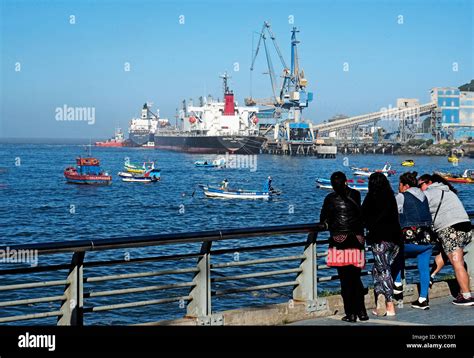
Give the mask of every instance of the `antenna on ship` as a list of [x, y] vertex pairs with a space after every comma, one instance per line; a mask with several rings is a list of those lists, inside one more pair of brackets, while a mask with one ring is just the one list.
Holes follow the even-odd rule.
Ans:
[[224, 94], [229, 93], [228, 80], [229, 79], [232, 77], [228, 75], [226, 71], [224, 74], [219, 77], [223, 79]]

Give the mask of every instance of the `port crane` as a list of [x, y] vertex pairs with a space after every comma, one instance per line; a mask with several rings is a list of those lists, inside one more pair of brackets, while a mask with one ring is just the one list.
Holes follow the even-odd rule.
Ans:
[[[260, 111], [260, 115], [266, 113], [276, 122], [271, 124], [261, 125], [262, 134], [268, 136], [273, 130], [273, 139], [277, 145], [284, 143], [295, 143], [293, 142], [312, 144], [315, 139], [312, 123], [302, 121], [302, 110], [307, 107], [313, 98], [313, 93], [305, 91], [308, 82], [305, 77], [304, 70], [300, 68], [298, 52], [298, 41], [295, 35], [300, 31], [294, 26], [291, 31], [291, 49], [290, 66], [288, 66], [282, 54], [269, 22], [265, 21], [259, 34], [259, 38], [255, 52], [253, 56], [250, 69], [251, 76], [255, 67], [255, 63], [261, 48], [263, 47], [265, 54], [272, 94], [271, 100], [261, 100], [250, 97], [245, 100], [246, 105], [263, 105], [269, 107]], [[268, 43], [271, 40], [282, 66], [281, 80], [278, 84]]]
[[[246, 104], [259, 104], [270, 105], [274, 110], [274, 118], [290, 119], [294, 122], [299, 122], [301, 118], [301, 112], [303, 108], [307, 107], [312, 98], [312, 93], [306, 93], [307, 81], [304, 74], [304, 70], [300, 70], [297, 45], [299, 42], [296, 38], [297, 28], [293, 26], [291, 40], [291, 60], [290, 67], [288, 67], [279, 47], [275, 36], [271, 29], [270, 23], [265, 21], [262, 28], [254, 55], [253, 56], [250, 70], [252, 74], [255, 67], [255, 62], [263, 43], [273, 97], [270, 103], [268, 100], [258, 100], [251, 98], [246, 99]], [[278, 84], [274, 69], [270, 51], [267, 42], [270, 37], [283, 68], [281, 77], [282, 79], [281, 84]]]

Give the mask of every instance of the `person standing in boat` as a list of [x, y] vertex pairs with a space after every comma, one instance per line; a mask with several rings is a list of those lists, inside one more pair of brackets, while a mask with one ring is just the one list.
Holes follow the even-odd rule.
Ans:
[[446, 256], [453, 266], [456, 278], [460, 288], [460, 291], [456, 299], [451, 302], [456, 305], [469, 306], [474, 306], [474, 300], [470, 294], [469, 275], [465, 267], [464, 256], [464, 248], [472, 241], [471, 224], [468, 215], [462, 203], [457, 195], [457, 191], [443, 178], [436, 174], [431, 175], [425, 174], [420, 177], [418, 183], [421, 190], [423, 190], [428, 199], [430, 211], [433, 218], [433, 226], [438, 236], [438, 240], [441, 247], [441, 252], [436, 256], [432, 273], [430, 277], [430, 285], [432, 285], [435, 276], [441, 269], [445, 263]]
[[320, 216], [320, 222], [326, 225], [330, 233], [327, 266], [336, 267], [341, 283], [341, 293], [344, 304], [345, 316], [341, 319], [347, 322], [356, 322], [358, 317], [362, 322], [369, 319], [366, 310], [364, 300], [365, 290], [361, 280], [361, 269], [365, 266], [364, 249], [365, 242], [363, 231], [361, 197], [359, 192], [348, 187], [346, 175], [341, 172], [336, 172], [331, 175], [331, 184], [334, 191], [325, 197]]
[[272, 177], [270, 176], [268, 177], [267, 188], [267, 192], [271, 192], [273, 191], [272, 182]]
[[397, 204], [394, 193], [386, 176], [382, 172], [377, 172], [370, 175], [368, 186], [368, 193], [362, 205], [364, 224], [368, 231], [366, 238], [371, 247], [374, 259], [372, 273], [374, 284], [374, 292], [376, 307], [372, 314], [379, 316], [395, 316], [395, 308], [393, 300], [394, 292], [393, 293], [394, 284], [391, 270], [391, 266], [400, 250], [401, 244], [401, 230], [399, 221]]
[[228, 182], [227, 178], [225, 179], [221, 182], [221, 189], [223, 190], [227, 190], [228, 186]]

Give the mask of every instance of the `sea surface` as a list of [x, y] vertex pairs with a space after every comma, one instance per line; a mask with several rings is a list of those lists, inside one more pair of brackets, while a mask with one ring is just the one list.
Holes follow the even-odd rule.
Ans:
[[[254, 158], [256, 167], [212, 169], [196, 168], [193, 161], [216, 159], [217, 155], [196, 155], [140, 148], [92, 148], [92, 155], [100, 159], [102, 167], [114, 176], [112, 185], [101, 187], [66, 184], [62, 171], [68, 166], [74, 165], [76, 156], [88, 156], [88, 149], [82, 145], [0, 144], [0, 231], [1, 245], [54, 242], [232, 228], [317, 222], [324, 197], [329, 192], [315, 187], [316, 177], [328, 178], [333, 171], [341, 170], [351, 177], [351, 166], [379, 169], [388, 161], [398, 173], [390, 178], [393, 188], [397, 190], [398, 175], [409, 170], [415, 170], [419, 173], [430, 173], [434, 170], [456, 172], [474, 168], [474, 159], [463, 158], [457, 166], [448, 163], [447, 158], [414, 156], [410, 158], [388, 155], [338, 155], [336, 159], [318, 159], [314, 157], [294, 157], [270, 155], [259, 155]], [[85, 312], [85, 324], [127, 324], [182, 317], [187, 309], [181, 301], [166, 304], [97, 312]], [[219, 184], [225, 177], [233, 188], [261, 189], [269, 175], [273, 177], [273, 187], [282, 190], [282, 195], [273, 200], [227, 200], [206, 198], [197, 184]], [[214, 244], [213, 249], [236, 248], [234, 253], [213, 257], [213, 262], [244, 260], [282, 255], [301, 254], [301, 248], [259, 252], [239, 252], [239, 247], [299, 241], [303, 236], [293, 235], [288, 237], [258, 238], [226, 241]], [[213, 310], [217, 311], [231, 308], [288, 301], [291, 296], [291, 288], [279, 288], [251, 293], [235, 294], [213, 299]], [[86, 253], [85, 262], [198, 252], [200, 245], [180, 245]], [[131, 263], [127, 265], [87, 266], [84, 270], [85, 277], [160, 270], [194, 266], [195, 259], [185, 261]], [[85, 291], [91, 293], [103, 291], [190, 281], [193, 275], [167, 275], [85, 284]], [[133, 163], [153, 159], [161, 170], [161, 182], [150, 184], [122, 182], [117, 175], [126, 159]], [[99, 306], [185, 295], [189, 292], [189, 286], [169, 292], [151, 291], [135, 294], [86, 297], [84, 307], [91, 309]], [[63, 286], [30, 290], [0, 291], [0, 301], [62, 294]], [[2, 285], [37, 281], [41, 279], [65, 279], [67, 271], [29, 275], [3, 275]], [[0, 317], [42, 311], [58, 310], [59, 302], [50, 303], [0, 308]], [[216, 284], [216, 290], [293, 280], [295, 276], [289, 275], [285, 277], [264, 278], [238, 282], [226, 281]], [[457, 185], [459, 195], [467, 210], [474, 211], [474, 185]], [[38, 266], [70, 263], [70, 255], [40, 255]], [[219, 272], [221, 276], [255, 272], [255, 266], [235, 268]], [[55, 324], [56, 319], [52, 317], [25, 321], [16, 324]], [[263, 266], [268, 270], [296, 267], [297, 261]], [[338, 289], [338, 281], [319, 284], [318, 291]], [[413, 159], [416, 164], [413, 168], [401, 167], [402, 159]], [[0, 270], [16, 267], [13, 263], [0, 263]], [[335, 274], [330, 270], [324, 270], [319, 275]], [[370, 276], [365, 276], [365, 284], [371, 285]]]

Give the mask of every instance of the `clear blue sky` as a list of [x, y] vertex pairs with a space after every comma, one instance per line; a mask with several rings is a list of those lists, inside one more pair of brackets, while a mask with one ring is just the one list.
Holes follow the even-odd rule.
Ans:
[[[231, 84], [240, 102], [250, 93], [249, 69], [251, 57], [253, 31], [260, 31], [264, 19], [270, 21], [283, 53], [289, 63], [290, 14], [300, 30], [300, 60], [309, 81], [308, 89], [314, 92], [315, 99], [303, 117], [319, 123], [337, 113], [353, 115], [374, 111], [395, 103], [397, 97], [415, 97], [424, 102], [429, 100], [429, 89], [436, 86], [458, 86], [473, 79], [473, 6], [470, 0], [412, 1], [238, 1], [35, 1], [1, 0], [1, 103], [0, 136], [7, 137], [93, 138], [110, 136], [117, 124], [126, 129], [130, 117], [137, 115], [144, 101], [150, 101], [160, 108], [162, 117], [173, 117], [181, 99], [210, 94], [221, 97], [221, 85], [218, 75], [226, 70], [233, 71], [233, 64], [238, 61], [241, 71], [232, 73]], [[93, 126], [83, 122], [59, 122], [55, 120], [55, 109], [64, 105], [96, 108], [96, 122]], [[257, 97], [270, 97], [270, 86], [262, 51], [254, 73], [252, 93]], [[273, 59], [277, 73], [281, 70], [276, 54]], [[124, 62], [130, 62], [131, 72], [124, 72]], [[343, 62], [349, 62], [349, 72], [343, 72]], [[75, 16], [76, 24], [69, 24], [70, 14]], [[15, 72], [16, 62], [21, 63], [21, 72]], [[452, 70], [453, 62], [458, 62], [458, 72]], [[179, 24], [179, 15], [184, 15], [185, 24]], [[398, 24], [399, 15], [403, 15], [403, 25]]]

